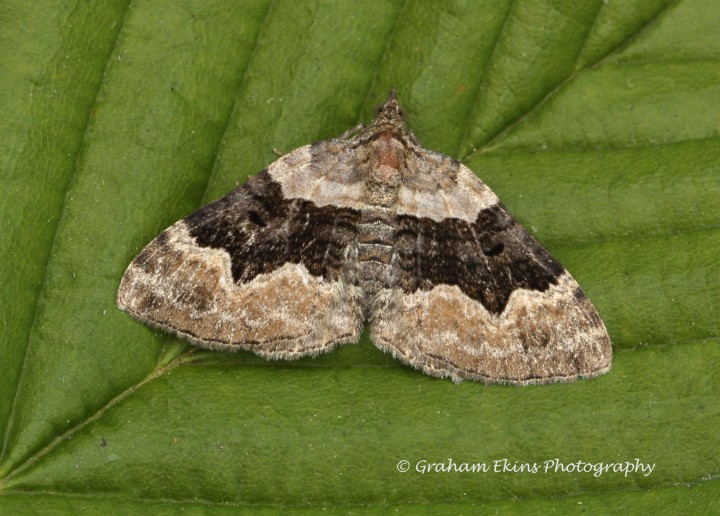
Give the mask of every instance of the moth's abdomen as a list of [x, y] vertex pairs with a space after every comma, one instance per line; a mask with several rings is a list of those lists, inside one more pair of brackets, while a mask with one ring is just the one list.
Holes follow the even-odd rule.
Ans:
[[364, 293], [363, 310], [367, 316], [373, 299], [382, 289], [389, 287], [391, 264], [394, 249], [395, 231], [392, 219], [393, 215], [380, 210], [369, 210], [362, 214], [358, 227], [357, 256], [359, 265], [358, 274], [359, 286]]

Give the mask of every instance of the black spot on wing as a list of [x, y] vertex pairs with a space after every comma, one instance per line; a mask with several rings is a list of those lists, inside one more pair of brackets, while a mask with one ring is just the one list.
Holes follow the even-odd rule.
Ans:
[[225, 249], [231, 257], [233, 278], [237, 282], [247, 282], [260, 274], [273, 272], [286, 263], [303, 263], [311, 274], [333, 280], [337, 279], [341, 271], [346, 247], [352, 243], [356, 237], [360, 213], [354, 209], [330, 206], [318, 207], [312, 202], [300, 199], [287, 199], [283, 196], [281, 187], [264, 171], [230, 194], [204, 207], [185, 219], [191, 234], [199, 246]]

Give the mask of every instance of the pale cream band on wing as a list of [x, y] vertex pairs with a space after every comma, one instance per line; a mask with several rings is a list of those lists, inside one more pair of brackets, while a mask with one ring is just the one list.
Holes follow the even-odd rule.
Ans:
[[[579, 376], [595, 376], [610, 370], [610, 342], [593, 306], [585, 296], [576, 296], [578, 285], [566, 270], [555, 285], [542, 292], [523, 289], [514, 290], [502, 314], [492, 314], [481, 304], [465, 296], [457, 286], [439, 285], [428, 291], [419, 291], [401, 296], [387, 304], [387, 309], [373, 330], [373, 340], [382, 348], [393, 353], [396, 357], [431, 374], [445, 376], [449, 368], [455, 368], [453, 378], [502, 379], [512, 383], [525, 378], [525, 383], [535, 383], [534, 378], [553, 378], [557, 381], [571, 380]], [[434, 367], [432, 358], [440, 356], [446, 358]], [[412, 349], [414, 353], [404, 353]]]
[[[256, 353], [273, 358], [290, 357], [327, 351], [339, 343], [356, 341], [362, 329], [362, 322], [353, 293], [341, 282], [332, 282], [310, 275], [304, 265], [288, 263], [269, 274], [260, 274], [248, 283], [238, 284], [232, 279], [230, 255], [225, 250], [198, 246], [181, 221], [168, 230], [167, 248], [158, 249], [158, 259], [153, 261], [153, 271], [134, 266], [126, 275], [120, 289], [122, 306], [138, 317], [156, 326], [183, 334], [189, 341], [204, 341], [219, 349], [236, 346], [253, 349]], [[273, 352], [277, 344], [282, 344], [281, 351], [276, 357]]]
[[[498, 203], [498, 198], [473, 172], [463, 165], [458, 165], [456, 181], [444, 180], [442, 163], [433, 163], [427, 167], [428, 173], [404, 180], [399, 190], [397, 202], [392, 208], [394, 213], [427, 218], [437, 221], [454, 218], [473, 223], [481, 211]], [[335, 164], [324, 163], [322, 168], [314, 165], [310, 145], [300, 148], [281, 158], [268, 168], [269, 175], [281, 185], [283, 195], [287, 198], [298, 198], [310, 201], [319, 206], [345, 207], [363, 210], [369, 207], [364, 200], [365, 190], [362, 176], [354, 172], [349, 165], [355, 159], [342, 153], [324, 155], [326, 160], [331, 159]], [[439, 182], [443, 183], [444, 188], [436, 188]]]

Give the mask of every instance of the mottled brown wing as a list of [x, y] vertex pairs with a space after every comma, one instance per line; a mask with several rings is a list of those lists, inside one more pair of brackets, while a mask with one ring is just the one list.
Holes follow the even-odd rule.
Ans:
[[354, 240], [356, 212], [350, 209], [318, 208], [308, 201], [287, 199], [266, 171], [229, 194], [173, 225], [154, 240], [136, 257], [125, 272], [118, 293], [118, 306], [139, 320], [179, 336], [201, 347], [226, 350], [247, 349], [269, 358], [292, 358], [320, 353], [342, 343], [357, 341], [362, 329], [362, 316], [356, 287], [346, 284], [343, 273], [346, 250]]
[[[525, 384], [575, 380], [578, 376], [591, 377], [604, 373], [611, 368], [612, 351], [608, 334], [594, 307], [569, 273], [515, 221], [499, 201], [480, 210], [473, 222], [455, 217], [440, 220], [402, 216], [397, 217], [397, 236], [393, 289], [386, 293], [373, 318], [373, 341], [404, 362], [435, 376], [450, 377], [457, 381], [467, 378], [493, 383]], [[488, 188], [465, 168], [458, 181], [476, 181], [475, 191]]]

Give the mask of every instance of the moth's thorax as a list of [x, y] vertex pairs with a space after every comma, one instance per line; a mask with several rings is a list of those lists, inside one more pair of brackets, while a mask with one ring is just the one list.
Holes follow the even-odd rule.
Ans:
[[406, 145], [398, 139], [392, 130], [384, 130], [374, 139], [368, 143], [369, 149], [368, 155], [369, 159], [366, 165], [364, 199], [367, 204], [382, 207], [391, 207], [396, 203], [402, 182], [402, 169], [404, 168], [407, 151]]

